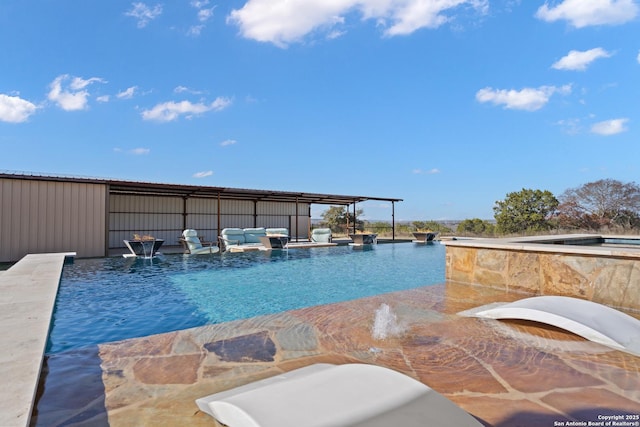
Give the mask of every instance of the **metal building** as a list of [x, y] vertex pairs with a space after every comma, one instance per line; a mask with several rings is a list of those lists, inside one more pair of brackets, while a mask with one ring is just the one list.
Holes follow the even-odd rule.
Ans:
[[241, 189], [222, 187], [184, 185], [59, 176], [10, 173], [0, 173], [0, 262], [14, 262], [29, 253], [76, 252], [78, 257], [106, 257], [110, 250], [124, 247], [123, 240], [131, 238], [133, 234], [147, 234], [163, 240], [169, 245], [176, 245], [183, 229], [193, 228], [208, 241], [216, 241], [221, 229], [229, 227], [280, 227], [289, 229], [292, 238], [307, 239], [311, 229], [311, 204], [347, 206], [361, 202], [369, 200], [389, 201], [393, 204], [403, 199], [293, 192]]

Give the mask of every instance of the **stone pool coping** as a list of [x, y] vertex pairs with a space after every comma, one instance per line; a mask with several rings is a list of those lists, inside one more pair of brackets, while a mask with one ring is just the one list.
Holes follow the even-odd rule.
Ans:
[[0, 275], [0, 376], [2, 383], [0, 390], [0, 425], [4, 427], [29, 426], [44, 355], [49, 328], [61, 275], [65, 259], [76, 256], [75, 251], [66, 253], [32, 254], [26, 256]]
[[488, 248], [510, 250], [522, 250], [557, 253], [590, 255], [615, 256], [640, 259], [640, 245], [638, 248], [603, 246], [581, 246], [575, 245], [553, 244], [550, 242], [559, 241], [585, 241], [602, 238], [615, 239], [636, 239], [640, 240], [640, 236], [620, 235], [582, 234], [568, 234], [566, 235], [556, 235], [534, 236], [503, 238], [462, 238], [454, 240], [444, 240], [441, 242], [447, 246], [456, 247]]

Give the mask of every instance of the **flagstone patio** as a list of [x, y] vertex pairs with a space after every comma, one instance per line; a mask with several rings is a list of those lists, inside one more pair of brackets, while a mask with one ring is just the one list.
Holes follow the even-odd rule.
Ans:
[[[488, 426], [553, 426], [555, 422], [594, 421], [605, 415], [637, 416], [640, 412], [640, 358], [608, 348], [556, 329], [526, 322], [491, 321], [457, 316], [458, 312], [495, 301], [513, 301], [530, 295], [477, 286], [448, 283], [362, 299], [112, 343], [50, 356], [45, 366], [46, 382], [41, 390], [33, 425], [190, 426], [218, 426], [212, 418], [198, 411], [194, 399], [316, 362], [375, 364], [395, 369], [421, 381], [450, 399]], [[376, 315], [383, 304], [389, 305], [391, 314], [373, 332]]]

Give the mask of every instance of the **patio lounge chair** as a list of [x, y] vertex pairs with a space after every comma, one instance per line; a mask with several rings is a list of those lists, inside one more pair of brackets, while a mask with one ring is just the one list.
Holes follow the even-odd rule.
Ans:
[[233, 251], [258, 250], [263, 247], [259, 237], [267, 236], [265, 228], [224, 228], [221, 232], [219, 238], [220, 246], [223, 251]]
[[198, 254], [213, 254], [219, 252], [219, 248], [211, 243], [210, 245], [203, 245], [200, 239], [198, 238], [197, 231], [193, 229], [185, 229], [182, 234], [182, 239], [186, 245], [188, 250], [189, 254], [193, 255]]
[[361, 364], [334, 365], [330, 364], [316, 364], [195, 400], [198, 407], [221, 423], [230, 427], [300, 427], [341, 426], [364, 427], [401, 426], [406, 427], [441, 426], [483, 426], [476, 419], [449, 400], [422, 383], [393, 370], [373, 365]]
[[317, 243], [331, 243], [332, 239], [332, 234], [331, 229], [327, 228], [317, 228], [312, 230], [311, 237], [311, 241]]

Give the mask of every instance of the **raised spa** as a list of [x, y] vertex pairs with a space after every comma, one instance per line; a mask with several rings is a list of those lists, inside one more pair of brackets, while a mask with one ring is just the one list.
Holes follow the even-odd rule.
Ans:
[[446, 241], [446, 258], [445, 275], [447, 280], [539, 295], [550, 295], [573, 296], [614, 307], [640, 311], [640, 236], [624, 236], [576, 234], [497, 239], [475, 239]]

